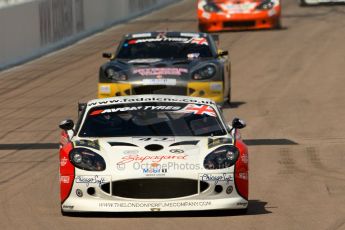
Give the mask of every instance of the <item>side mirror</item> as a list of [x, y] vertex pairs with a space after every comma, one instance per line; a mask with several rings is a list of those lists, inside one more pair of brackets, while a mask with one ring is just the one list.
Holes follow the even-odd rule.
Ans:
[[60, 128], [66, 131], [71, 130], [74, 128], [74, 124], [73, 120], [69, 119], [63, 121], [59, 124], [59, 128]]
[[242, 120], [238, 118], [234, 118], [232, 122], [232, 128], [238, 129], [242, 129], [242, 128], [246, 127], [246, 123]]
[[228, 51], [219, 51], [218, 54], [219, 57], [227, 56], [229, 53]]
[[112, 59], [113, 57], [112, 53], [103, 53], [102, 56], [103, 58]]

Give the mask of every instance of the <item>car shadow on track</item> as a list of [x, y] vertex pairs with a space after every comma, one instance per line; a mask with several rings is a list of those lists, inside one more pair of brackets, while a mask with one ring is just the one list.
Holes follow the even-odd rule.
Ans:
[[279, 32], [284, 30], [288, 30], [290, 28], [288, 27], [284, 25], [283, 24], [280, 28], [266, 29], [246, 29], [228, 30], [219, 31], [211, 32], [207, 32], [210, 34], [217, 34], [222, 35], [220, 34], [235, 33], [244, 33], [248, 32], [253, 33], [260, 33], [275, 32]]
[[12, 143], [10, 144], [0, 144], [0, 150], [40, 150], [53, 149], [57, 149], [59, 148], [59, 144], [57, 143]]
[[244, 214], [235, 210], [222, 210], [200, 211], [191, 211], [169, 212], [149, 212], [141, 213], [137, 212], [123, 213], [99, 213], [95, 212], [75, 213], [66, 213], [65, 215], [69, 217], [106, 218], [165, 218], [170, 217], [168, 218], [191, 217], [218, 217], [235, 216], [244, 215], [242, 216], [255, 215], [260, 215], [273, 213], [266, 209], [267, 202], [262, 201], [258, 200], [249, 200], [248, 213]]
[[340, 6], [345, 6], [345, 2], [324, 2], [326, 3], [311, 4], [303, 6], [304, 7], [325, 7]]
[[241, 106], [242, 105], [246, 104], [246, 102], [238, 101], [233, 101], [229, 104], [230, 103], [225, 103], [222, 107], [222, 109], [226, 109], [237, 108]]
[[264, 145], [265, 146], [282, 145], [298, 145], [298, 143], [292, 140], [287, 139], [283, 138], [279, 138], [273, 139], [265, 138], [267, 139], [244, 139], [245, 144], [249, 146], [260, 146]]

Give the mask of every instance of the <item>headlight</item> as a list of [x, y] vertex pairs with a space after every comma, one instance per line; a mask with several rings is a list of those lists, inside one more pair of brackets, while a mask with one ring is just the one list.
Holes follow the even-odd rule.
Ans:
[[121, 81], [126, 81], [128, 79], [127, 75], [120, 70], [116, 70], [112, 68], [107, 68], [105, 72], [106, 76], [107, 77], [112, 80]]
[[203, 9], [207, 12], [220, 12], [221, 10], [215, 3], [211, 2], [207, 3], [207, 4], [203, 6]]
[[104, 171], [106, 167], [106, 165], [104, 159], [98, 154], [88, 149], [84, 148], [74, 148], [69, 154], [69, 158], [72, 164], [76, 167], [83, 170], [90, 171]]
[[193, 79], [197, 80], [201, 80], [211, 78], [216, 74], [216, 69], [215, 67], [211, 65], [208, 65], [198, 70], [193, 73]]
[[256, 9], [261, 10], [268, 10], [273, 8], [274, 4], [271, 0], [263, 0], [256, 8]]
[[204, 160], [204, 167], [207, 169], [211, 170], [227, 168], [233, 166], [236, 162], [238, 158], [239, 154], [239, 152], [237, 148], [233, 146], [223, 146], [218, 148], [206, 156]]

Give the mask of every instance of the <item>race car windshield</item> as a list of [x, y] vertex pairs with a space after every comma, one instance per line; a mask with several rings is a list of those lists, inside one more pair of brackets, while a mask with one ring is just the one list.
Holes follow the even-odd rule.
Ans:
[[85, 120], [79, 133], [79, 137], [122, 137], [145, 136], [216, 136], [225, 135], [226, 131], [217, 114], [211, 106], [199, 104], [171, 103], [158, 104], [156, 103], [148, 103], [134, 104], [127, 105], [116, 105], [93, 108], [89, 111]]
[[146, 39], [138, 39], [128, 40], [124, 42], [117, 55], [117, 58], [124, 59], [148, 59], [152, 58], [167, 59], [184, 59], [192, 57], [195, 58], [208, 58], [212, 57], [212, 53], [209, 45], [206, 38], [166, 38], [166, 40], [159, 38], [148, 38]]

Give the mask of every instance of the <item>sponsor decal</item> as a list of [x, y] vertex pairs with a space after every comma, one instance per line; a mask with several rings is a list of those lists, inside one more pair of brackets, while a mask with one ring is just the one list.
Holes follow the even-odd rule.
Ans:
[[90, 184], [92, 185], [96, 185], [100, 186], [105, 183], [110, 181], [110, 177], [108, 176], [103, 176], [95, 175], [93, 176], [76, 176], [75, 181], [75, 183], [80, 184], [85, 184], [87, 188], [88, 186], [89, 188]]
[[268, 11], [268, 16], [272, 16], [276, 14], [277, 13], [275, 9], [272, 9]]
[[158, 79], [163, 77], [160, 74], [159, 76], [158, 74], [157, 79], [143, 79], [142, 82], [143, 85], [176, 85], [177, 83], [176, 79]]
[[208, 45], [207, 39], [205, 38], [192, 38], [190, 41], [191, 44], [206, 45]]
[[150, 37], [151, 35], [151, 33], [141, 33], [139, 34], [133, 34], [132, 37], [135, 38]]
[[222, 173], [216, 174], [210, 174], [204, 173], [206, 174], [200, 174], [200, 179], [201, 181], [210, 182], [214, 182], [214, 185], [216, 185], [220, 182], [226, 182], [227, 186], [229, 184], [233, 181], [233, 174]]
[[163, 176], [168, 172], [167, 168], [162, 168], [160, 164], [156, 163], [153, 163], [149, 165], [146, 165], [150, 167], [146, 167], [142, 168], [142, 170], [145, 176]]
[[64, 156], [60, 161], [60, 166], [62, 167], [66, 165], [68, 161], [67, 157]]
[[222, 83], [211, 83], [210, 86], [211, 91], [222, 91]]
[[187, 106], [177, 112], [186, 113], [191, 113], [199, 115], [207, 114], [205, 115], [216, 117], [216, 114], [214, 110], [211, 106], [205, 105], [188, 104]]
[[74, 209], [74, 206], [72, 205], [63, 205], [62, 208], [65, 209]]
[[90, 116], [95, 116], [95, 115], [111, 113], [119, 112], [130, 111], [141, 110], [143, 106], [134, 106], [132, 107], [124, 107], [112, 108], [106, 109], [96, 110], [91, 113], [90, 112]]
[[244, 180], [248, 180], [248, 173], [246, 172], [240, 172], [238, 175], [239, 178]]
[[60, 176], [60, 182], [66, 184], [68, 184], [70, 181], [70, 176]]
[[133, 106], [131, 107], [120, 107], [104, 109], [96, 110], [90, 113], [90, 116], [93, 116], [103, 114], [120, 112], [131, 111], [139, 111], [137, 110], [144, 111], [168, 111], [173, 110], [171, 111], [179, 110], [182, 108], [179, 106]]
[[230, 3], [228, 4], [222, 4], [221, 7], [225, 8], [223, 9], [228, 9], [229, 10], [235, 8], [235, 5], [234, 5]]
[[137, 141], [148, 141], [163, 142], [171, 142], [175, 141], [175, 139], [171, 137], [152, 137], [154, 138], [150, 137], [134, 137], [132, 138], [134, 142]]
[[100, 150], [100, 146], [98, 140], [90, 141], [92, 140], [76, 140], [78, 141], [74, 141], [74, 146], [77, 147], [85, 147], [92, 148], [98, 150]]
[[186, 160], [186, 159], [188, 155], [184, 154], [181, 154], [177, 155], [147, 155], [143, 156], [137, 155], [127, 155], [122, 157], [121, 160], [116, 164], [124, 164], [132, 162], [138, 162], [142, 163], [146, 161], [151, 161], [157, 163], [168, 160]]
[[118, 163], [116, 166], [119, 171], [124, 171], [126, 169], [126, 165], [122, 163]]
[[197, 59], [200, 55], [200, 53], [189, 53], [191, 54], [187, 54], [187, 58], [190, 59]]
[[241, 154], [240, 157], [241, 161], [246, 164], [248, 163], [248, 154]]
[[169, 152], [172, 153], [179, 154], [184, 153], [184, 150], [180, 149], [170, 149]]
[[241, 4], [242, 11], [243, 10], [246, 12], [250, 12], [250, 10], [254, 9], [257, 5], [257, 3], [248, 2], [244, 2], [246, 3]]
[[197, 38], [201, 36], [200, 35], [196, 33], [180, 33], [180, 36], [185, 37], [193, 37]]
[[104, 93], [108, 94], [111, 93], [111, 89], [110, 85], [101, 85], [99, 88], [100, 93]]
[[136, 59], [128, 61], [128, 63], [153, 63], [161, 61], [163, 59], [155, 58], [152, 58], [148, 59]]
[[248, 13], [252, 11], [258, 5], [257, 3], [245, 2], [246, 3], [239, 4], [235, 4], [231, 3], [227, 4], [222, 4], [221, 6], [224, 10], [229, 11], [227, 12], [231, 14], [238, 13]]
[[210, 19], [211, 18], [211, 14], [206, 12], [203, 12], [202, 15], [203, 18]]
[[174, 42], [185, 43], [203, 45], [208, 45], [207, 39], [205, 38], [194, 37], [194, 35], [192, 38], [186, 37], [172, 37], [158, 36], [155, 38], [150, 38], [136, 39], [130, 40], [126, 43], [124, 43], [130, 45], [137, 44], [151, 42]]
[[128, 43], [129, 45], [142, 43], [151, 42], [172, 42], [189, 43], [187, 42], [191, 39], [187, 38], [181, 37], [173, 37], [157, 36], [156, 38], [152, 38], [138, 39], [129, 40]]
[[61, 148], [68, 143], [69, 143], [69, 140], [66, 133], [66, 136], [61, 136], [60, 139], [60, 148]]
[[209, 138], [208, 141], [208, 148], [212, 148], [223, 144], [232, 144], [233, 142], [234, 141], [230, 138], [219, 138], [215, 139]]
[[138, 74], [141, 76], [148, 76], [165, 75], [169, 75], [180, 76], [180, 75], [188, 73], [188, 69], [184, 68], [135, 68], [137, 69], [133, 69], [133, 74]]
[[99, 203], [99, 207], [102, 208], [149, 208], [150, 210], [153, 208], [157, 208], [155, 209], [168, 207], [171, 208], [194, 207], [207, 207], [212, 205], [212, 201], [172, 201], [170, 202], [103, 202]]
[[247, 206], [248, 203], [246, 202], [239, 202], [235, 205], [240, 206]]
[[127, 154], [137, 154], [140, 152], [137, 150], [126, 150], [122, 153]]
[[175, 98], [170, 96], [168, 97], [157, 97], [152, 96], [148, 97], [138, 98], [133, 98], [113, 99], [104, 99], [99, 101], [95, 101], [88, 103], [88, 106], [96, 106], [100, 105], [117, 104], [130, 103], [141, 102], [176, 102], [191, 103], [202, 104], [206, 104], [210, 105], [211, 104], [215, 104], [215, 103], [209, 100], [205, 99], [196, 99], [186, 98]]

